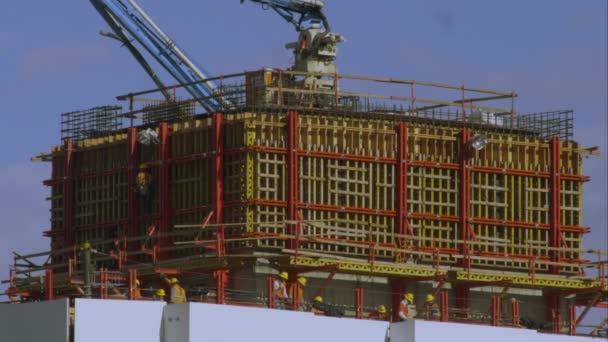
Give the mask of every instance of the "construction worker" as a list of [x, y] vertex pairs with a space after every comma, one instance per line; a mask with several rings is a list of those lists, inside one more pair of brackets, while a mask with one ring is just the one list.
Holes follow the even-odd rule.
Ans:
[[289, 277], [288, 273], [283, 271], [279, 273], [279, 279], [275, 279], [273, 285], [274, 293], [276, 300], [277, 308], [284, 309], [289, 297], [287, 289], [287, 281]]
[[314, 298], [312, 305], [311, 312], [317, 315], [321, 315], [332, 317], [342, 317], [345, 313], [344, 309], [337, 306], [326, 303], [324, 303], [323, 298], [319, 296]]
[[429, 320], [440, 320], [441, 316], [440, 310], [438, 305], [439, 304], [435, 303], [435, 299], [433, 295], [428, 293], [425, 299], [425, 318]]
[[296, 283], [300, 285], [293, 284], [290, 288], [289, 294], [289, 298], [293, 299], [297, 299], [298, 301], [299, 302], [293, 304], [295, 304], [295, 309], [297, 310], [301, 310], [303, 311], [305, 309], [304, 304], [304, 287], [305, 287], [307, 283], [307, 279], [304, 277], [298, 277]]
[[170, 304], [181, 304], [186, 303], [187, 299], [186, 298], [186, 294], [184, 288], [179, 285], [179, 280], [176, 278], [171, 278], [170, 281], [171, 287], [170, 300]]
[[161, 288], [162, 289], [157, 290], [153, 298], [154, 301], [165, 301], [166, 294], [165, 290]]
[[403, 300], [400, 302], [399, 307], [399, 311], [398, 313], [399, 317], [402, 321], [406, 321], [414, 318], [415, 316], [414, 295], [411, 293], [405, 293], [404, 296]]
[[143, 217], [150, 214], [152, 210], [152, 187], [151, 189], [152, 181], [152, 177], [148, 170], [147, 164], [140, 164], [139, 167], [139, 171], [136, 177], [136, 188], [135, 190], [138, 195], [139, 205], [139, 215]]
[[379, 305], [376, 309], [371, 312], [370, 313], [368, 317], [370, 320], [387, 321], [388, 319], [387, 310], [385, 306], [383, 305]]
[[137, 278], [135, 281], [135, 286], [133, 289], [133, 299], [138, 300], [138, 299], [142, 299], [142, 296], [140, 288], [140, 282]]
[[320, 296], [316, 296], [313, 301], [311, 308], [311, 312], [316, 315], [323, 315], [323, 311], [321, 311], [321, 308], [320, 308], [323, 303], [323, 298]]

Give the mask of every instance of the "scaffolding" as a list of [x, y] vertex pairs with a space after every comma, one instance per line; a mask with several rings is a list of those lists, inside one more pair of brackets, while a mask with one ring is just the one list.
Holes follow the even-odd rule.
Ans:
[[109, 135], [118, 130], [123, 126], [119, 115], [122, 110], [122, 106], [112, 105], [107, 105], [84, 110], [65, 113], [61, 114], [61, 137], [64, 141], [68, 139], [77, 140], [96, 138]]

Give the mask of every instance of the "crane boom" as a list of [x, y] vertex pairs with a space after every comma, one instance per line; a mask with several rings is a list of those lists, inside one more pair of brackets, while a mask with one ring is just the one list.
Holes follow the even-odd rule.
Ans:
[[[113, 31], [116, 37], [125, 45], [148, 74], [160, 88], [164, 87], [161, 81], [132, 41], [131, 37], [135, 40], [181, 85], [189, 84], [183, 87], [209, 112], [216, 111], [223, 105], [230, 105], [223, 99], [217, 99], [213, 96], [217, 94], [217, 85], [213, 82], [206, 80], [210, 77], [204, 70], [195, 66], [179, 48], [150, 18], [133, 0], [89, 0]], [[172, 96], [165, 91], [164, 94], [169, 100]]]

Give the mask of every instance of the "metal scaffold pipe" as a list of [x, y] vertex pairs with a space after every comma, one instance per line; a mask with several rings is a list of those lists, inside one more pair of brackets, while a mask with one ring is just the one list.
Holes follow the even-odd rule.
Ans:
[[84, 283], [84, 298], [92, 298], [92, 290], [91, 267], [91, 246], [88, 241], [83, 244], [82, 248], [83, 254], [83, 261]]

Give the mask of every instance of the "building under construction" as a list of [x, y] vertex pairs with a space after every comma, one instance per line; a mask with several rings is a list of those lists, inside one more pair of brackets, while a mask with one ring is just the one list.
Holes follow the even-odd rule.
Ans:
[[[158, 100], [157, 89], [120, 96], [129, 106], [108, 106], [63, 115], [63, 143], [35, 159], [52, 162], [53, 175], [45, 184], [51, 188], [51, 229], [45, 233], [51, 240], [50, 262], [38, 268], [26, 263], [30, 256], [16, 258], [11, 287], [16, 295], [49, 298], [70, 295], [84, 280], [81, 246], [89, 241], [94, 249], [91, 274], [94, 295], [107, 299], [109, 287], [128, 289], [136, 276], [150, 289], [160, 286], [159, 274], [177, 274], [187, 286], [189, 298], [226, 303], [274, 306], [268, 276], [287, 270], [293, 283], [299, 274], [310, 278], [304, 297], [325, 293], [326, 299], [345, 307], [346, 313], [361, 318], [377, 303], [397, 305], [405, 291], [441, 297], [443, 319], [517, 325], [522, 317], [544, 323], [554, 331], [575, 331], [573, 305], [596, 306], [607, 297], [603, 262], [587, 261], [581, 239], [590, 229], [582, 226], [582, 184], [590, 179], [582, 174], [581, 155], [589, 153], [572, 140], [572, 111], [517, 115], [514, 107], [498, 108], [496, 102], [514, 104], [515, 94], [414, 81], [338, 75], [307, 75], [290, 71], [268, 69], [222, 77], [218, 96], [231, 106], [214, 113], [205, 113], [194, 99], [169, 102]], [[138, 169], [143, 163], [149, 167], [153, 184], [151, 211], [144, 213], [134, 188]], [[335, 91], [303, 89], [301, 78], [315, 76], [336, 84]], [[449, 101], [416, 97], [416, 91], [448, 90], [454, 93]], [[348, 85], [358, 83], [384, 85], [382, 93], [348, 92]], [[585, 277], [584, 267], [597, 267], [601, 272], [597, 278]], [[29, 275], [36, 271], [47, 271], [42, 285]], [[409, 96], [391, 95], [390, 90], [405, 93]]]
[[[317, 18], [293, 46], [297, 64], [289, 70], [268, 69], [207, 78], [194, 68], [175, 75], [176, 86], [163, 86], [122, 30], [149, 23], [151, 32], [160, 31], [134, 2], [114, 10], [113, 1], [91, 1], [116, 34], [158, 85], [156, 89], [117, 96], [120, 103], [62, 114], [61, 143], [33, 160], [52, 163], [52, 176], [44, 182], [50, 189], [51, 223], [45, 234], [50, 240], [50, 252], [23, 256], [15, 253], [8, 294], [13, 302], [83, 296], [107, 299], [119, 295], [134, 300], [134, 289], [140, 287], [145, 299], [163, 286], [162, 276], [180, 278], [190, 301], [278, 308], [272, 284], [278, 272], [287, 272], [289, 285], [298, 288], [297, 276], [307, 276], [303, 302], [322, 296], [348, 316], [363, 319], [376, 305], [387, 305], [392, 320], [398, 320], [398, 306], [405, 292], [412, 292], [422, 312], [424, 295], [431, 294], [440, 299], [441, 320], [518, 327], [575, 335], [584, 316], [594, 307], [607, 307], [606, 252], [585, 250], [582, 240], [591, 229], [582, 225], [583, 183], [590, 181], [582, 172], [582, 155], [596, 153], [573, 141], [573, 111], [523, 114], [515, 108], [517, 93], [417, 81], [338, 74], [333, 64], [341, 36], [331, 33], [318, 1], [290, 1], [299, 7], [285, 9], [283, 1], [270, 1], [281, 8]], [[160, 45], [173, 53], [156, 59], [170, 71], [190, 63], [167, 37], [158, 33]], [[137, 190], [138, 174], [145, 169], [151, 186], [144, 197]], [[139, 40], [140, 29], [129, 31], [153, 55], [154, 35]], [[130, 8], [142, 18], [134, 24], [129, 22]], [[300, 310], [300, 298], [291, 298], [291, 309]], [[601, 334], [607, 321], [591, 331], [591, 335]], [[577, 317], [576, 306], [586, 306]]]

